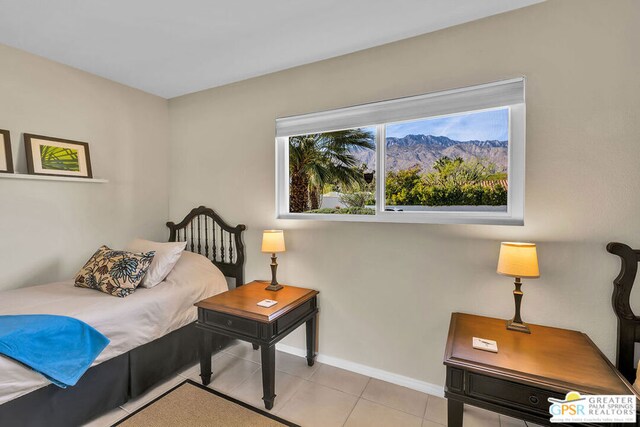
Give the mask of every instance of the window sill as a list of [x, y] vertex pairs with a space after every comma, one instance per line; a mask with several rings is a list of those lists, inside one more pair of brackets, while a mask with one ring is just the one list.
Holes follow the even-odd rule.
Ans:
[[523, 218], [515, 217], [507, 213], [487, 215], [483, 213], [457, 212], [448, 212], [445, 214], [438, 212], [422, 212], [418, 213], [406, 212], [379, 212], [375, 215], [328, 214], [285, 213], [277, 215], [277, 219], [287, 219], [319, 221], [369, 222], [378, 223], [407, 223], [430, 224], [469, 224], [523, 226], [524, 222]]

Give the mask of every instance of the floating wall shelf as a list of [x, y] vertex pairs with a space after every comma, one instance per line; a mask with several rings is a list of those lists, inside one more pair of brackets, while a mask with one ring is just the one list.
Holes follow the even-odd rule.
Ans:
[[84, 183], [108, 183], [109, 181], [105, 179], [72, 177], [56, 176], [33, 175], [27, 174], [22, 174], [0, 173], [0, 179], [11, 179], [30, 180], [53, 181], [79, 182]]

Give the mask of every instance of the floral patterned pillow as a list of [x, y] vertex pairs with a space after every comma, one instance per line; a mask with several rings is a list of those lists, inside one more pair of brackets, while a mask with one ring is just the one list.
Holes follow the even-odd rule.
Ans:
[[76, 275], [74, 286], [95, 289], [119, 297], [125, 297], [133, 293], [144, 277], [155, 255], [155, 251], [143, 253], [134, 253], [114, 250], [102, 245], [93, 255]]

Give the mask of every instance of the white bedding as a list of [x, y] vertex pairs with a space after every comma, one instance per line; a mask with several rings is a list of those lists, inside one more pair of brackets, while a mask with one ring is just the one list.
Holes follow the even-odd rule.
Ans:
[[[92, 289], [76, 288], [71, 281], [36, 286], [0, 292], [0, 315], [15, 314], [50, 314], [70, 316], [81, 320], [92, 326], [109, 338], [111, 342], [92, 365], [98, 364], [124, 353], [136, 347], [155, 340], [196, 320], [198, 310], [192, 305], [197, 301], [227, 290], [228, 286], [224, 275], [205, 257], [185, 252], [165, 281], [151, 289], [139, 288], [130, 296], [123, 298], [115, 297]], [[43, 376], [5, 357], [0, 357], [0, 405], [51, 383]]]

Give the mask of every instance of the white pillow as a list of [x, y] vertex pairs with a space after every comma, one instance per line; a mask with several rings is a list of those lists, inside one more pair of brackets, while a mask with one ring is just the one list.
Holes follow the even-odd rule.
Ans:
[[155, 251], [155, 255], [151, 264], [140, 286], [147, 288], [151, 288], [157, 285], [163, 281], [171, 271], [180, 258], [186, 246], [186, 242], [176, 242], [160, 243], [137, 238], [130, 243], [127, 247], [127, 251], [134, 252], [144, 252]]
[[198, 301], [228, 290], [229, 288], [225, 277], [219, 269], [208, 259], [201, 255], [184, 250], [183, 254], [174, 268], [165, 280], [165, 284], [174, 284], [183, 287], [187, 287], [198, 291], [199, 293], [193, 301]]

